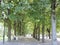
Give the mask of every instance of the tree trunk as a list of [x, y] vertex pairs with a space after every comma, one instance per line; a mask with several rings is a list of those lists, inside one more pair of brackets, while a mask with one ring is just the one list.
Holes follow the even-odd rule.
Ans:
[[57, 45], [57, 41], [56, 30], [56, 17], [55, 12], [56, 4], [56, 0], [50, 0], [52, 1], [51, 5], [51, 9], [52, 13], [51, 11], [52, 15], [51, 13], [52, 25], [52, 45]]
[[24, 20], [22, 18], [22, 35], [26, 36], [25, 35], [24, 28], [25, 23], [24, 25]]
[[19, 31], [19, 21], [17, 21], [17, 34], [18, 36], [20, 32]]
[[19, 24], [20, 28], [19, 31], [20, 29], [20, 35], [22, 35], [22, 21], [20, 21], [20, 26]]
[[24, 31], [23, 28], [24, 28], [23, 25], [23, 20], [22, 18], [21, 25], [21, 34], [22, 36], [24, 32], [22, 31]]
[[21, 23], [22, 22], [18, 21], [17, 28], [18, 32], [17, 30], [18, 35], [21, 35]]
[[22, 35], [22, 21], [18, 21], [18, 35]]
[[[8, 41], [11, 41], [11, 22], [9, 18], [7, 18], [8, 24]], [[11, 11], [8, 7], [7, 9], [8, 13], [9, 16], [11, 12]], [[10, 3], [9, 1], [8, 3]]]
[[49, 39], [51, 39], [50, 34], [49, 32]]
[[51, 39], [50, 34], [50, 28], [49, 31], [49, 39]]
[[36, 32], [35, 36], [35, 39], [37, 39], [37, 38], [37, 28], [35, 34]]
[[1, 0], [0, 1], [0, 7], [1, 5]]
[[35, 39], [37, 39], [37, 26], [36, 24], [35, 31]]
[[40, 24], [38, 24], [38, 42], [40, 39]]
[[42, 43], [44, 43], [44, 24], [42, 24]]
[[47, 28], [48, 36], [50, 40], [50, 28]]
[[34, 25], [33, 36], [33, 38], [35, 38], [36, 26], [36, 22]]
[[4, 26], [3, 37], [3, 44], [5, 41], [5, 18], [4, 20]]
[[11, 41], [11, 23], [9, 19], [8, 24], [8, 41]]
[[16, 37], [16, 21], [14, 21], [14, 34]]

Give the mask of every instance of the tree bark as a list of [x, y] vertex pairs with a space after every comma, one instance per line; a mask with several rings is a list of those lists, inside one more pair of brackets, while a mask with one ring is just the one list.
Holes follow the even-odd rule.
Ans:
[[[8, 26], [8, 41], [11, 41], [11, 22], [9, 18], [7, 18], [8, 24], [7, 22]], [[11, 12], [9, 8], [7, 8], [8, 14], [9, 16]], [[9, 3], [9, 2], [8, 1], [8, 3]]]
[[0, 1], [0, 6], [1, 4], [1, 0]]
[[23, 30], [24, 26], [23, 24], [23, 20], [22, 18], [21, 25], [21, 34], [22, 36], [24, 32], [24, 28]]
[[14, 21], [14, 34], [16, 37], [16, 21]]
[[36, 26], [36, 22], [34, 25], [33, 36], [33, 38], [35, 38]]
[[18, 36], [20, 32], [19, 31], [19, 21], [17, 21], [17, 34]]
[[5, 18], [4, 20], [4, 26], [3, 37], [3, 44], [5, 41]]
[[48, 36], [50, 40], [50, 28], [47, 28]]
[[21, 23], [22, 22], [18, 21], [17, 28], [18, 32], [17, 30], [18, 35], [21, 35]]
[[35, 39], [37, 39], [37, 32], [38, 32], [36, 28], [36, 31], [35, 34], [36, 32]]
[[57, 41], [56, 30], [56, 16], [55, 12], [56, 4], [56, 0], [51, 0], [51, 14], [52, 26], [52, 45], [57, 45]]
[[22, 35], [22, 21], [18, 21], [18, 35]]
[[25, 35], [24, 28], [25, 23], [24, 25], [24, 19], [22, 19], [22, 35], [26, 36]]
[[37, 25], [36, 23], [35, 32], [35, 39], [37, 39]]
[[44, 43], [44, 24], [42, 24], [42, 43]]
[[19, 28], [20, 32], [20, 35], [22, 35], [22, 21], [20, 21], [20, 26], [19, 24], [20, 30]]
[[51, 39], [50, 34], [49, 32], [49, 39]]
[[8, 22], [8, 41], [11, 41], [11, 23], [9, 19]]
[[50, 27], [49, 30], [49, 39], [51, 39], [50, 34]]
[[40, 41], [40, 24], [38, 22], [38, 41]]

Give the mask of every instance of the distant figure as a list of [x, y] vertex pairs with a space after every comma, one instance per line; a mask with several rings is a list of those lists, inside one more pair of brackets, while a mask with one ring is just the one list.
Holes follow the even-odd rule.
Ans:
[[50, 40], [50, 29], [47, 28], [47, 30], [49, 38]]
[[16, 40], [16, 36], [14, 34], [14, 40]]

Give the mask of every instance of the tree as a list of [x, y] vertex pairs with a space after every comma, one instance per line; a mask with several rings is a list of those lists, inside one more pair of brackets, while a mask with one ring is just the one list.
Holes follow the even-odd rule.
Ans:
[[57, 40], [56, 37], [57, 39], [56, 34], [56, 15], [55, 11], [56, 5], [56, 0], [51, 0], [51, 13], [52, 25], [52, 45], [57, 45]]
[[[60, 6], [58, 5], [57, 9], [56, 10], [58, 10], [55, 12], [55, 8], [57, 7], [55, 5], [57, 5], [59, 2], [56, 3], [56, 0], [4, 0], [4, 3], [2, 2], [1, 8], [0, 8], [1, 10], [0, 10], [0, 16], [1, 16], [1, 11], [3, 7], [3, 10], [6, 13], [6, 15], [8, 18], [6, 19], [5, 20], [8, 26], [7, 27], [8, 27], [8, 38], [9, 38], [9, 40], [11, 40], [11, 29], [14, 29], [14, 35], [19, 35], [20, 36], [20, 35], [23, 35], [29, 32], [28, 30], [33, 30], [33, 38], [35, 38], [35, 39], [40, 40], [40, 34], [42, 34], [42, 42], [44, 42], [44, 35], [45, 35], [45, 31], [49, 27], [51, 29], [51, 27], [52, 27], [52, 34], [53, 36], [52, 37], [53, 37], [53, 40], [55, 40], [56, 38], [55, 36], [56, 36], [56, 14], [57, 14], [57, 19], [59, 19], [60, 20], [60, 12], [59, 12], [60, 11]], [[57, 24], [57, 27], [59, 27], [59, 23], [60, 21], [57, 20], [57, 22], [58, 24]], [[51, 21], [50, 20], [52, 19], [52, 26], [51, 26]], [[30, 27], [32, 27], [32, 29], [30, 29]], [[1, 3], [1, 0], [0, 0], [0, 3]], [[45, 28], [45, 26], [47, 27]], [[33, 27], [35, 28], [33, 29]], [[51, 4], [50, 1], [51, 1]], [[31, 26], [28, 25], [31, 25]], [[30, 24], [30, 23], [32, 23]], [[13, 27], [11, 28], [11, 27]], [[27, 29], [27, 28], [29, 28]], [[40, 30], [40, 29], [42, 29]], [[51, 7], [50, 7], [51, 6]], [[32, 24], [32, 25], [31, 24]], [[54, 25], [55, 25], [55, 26]], [[32, 32], [32, 31], [31, 32]], [[55, 31], [55, 32], [54, 31]], [[29, 33], [30, 34], [30, 33]], [[55, 38], [54, 37], [55, 37]], [[54, 42], [54, 41], [53, 41]]]

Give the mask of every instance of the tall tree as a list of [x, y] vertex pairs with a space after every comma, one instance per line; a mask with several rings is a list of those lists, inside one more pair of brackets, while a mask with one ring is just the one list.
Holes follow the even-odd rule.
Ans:
[[56, 0], [51, 0], [51, 13], [52, 25], [52, 45], [57, 45], [57, 41], [56, 32], [56, 14], [55, 10], [56, 6]]
[[[8, 23], [8, 41], [11, 41], [11, 21], [8, 17], [7, 20], [8, 18], [7, 22], [8, 21], [7, 25]], [[8, 14], [9, 15], [10, 15], [10, 11], [11, 13], [10, 8], [10, 7], [7, 8]], [[12, 2], [9, 0], [8, 3]]]
[[0, 6], [1, 4], [1, 0], [0, 1]]
[[42, 43], [44, 43], [44, 23], [42, 23]]
[[16, 37], [16, 21], [14, 21], [14, 27], [13, 25], [14, 29], [14, 34]]
[[38, 22], [37, 31], [38, 29], [38, 41], [40, 41], [40, 22]]
[[8, 22], [8, 41], [11, 41], [11, 23], [9, 19]]

